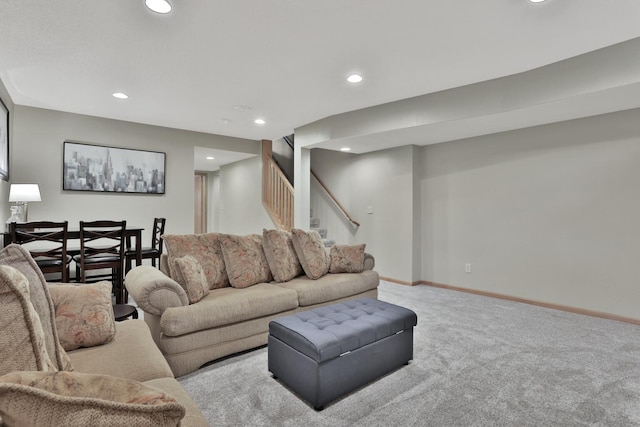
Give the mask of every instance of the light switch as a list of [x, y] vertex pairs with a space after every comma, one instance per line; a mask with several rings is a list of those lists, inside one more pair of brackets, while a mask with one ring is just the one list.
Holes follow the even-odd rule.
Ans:
[[368, 214], [372, 214], [374, 213], [374, 209], [373, 206], [368, 206], [367, 208], [367, 212]]

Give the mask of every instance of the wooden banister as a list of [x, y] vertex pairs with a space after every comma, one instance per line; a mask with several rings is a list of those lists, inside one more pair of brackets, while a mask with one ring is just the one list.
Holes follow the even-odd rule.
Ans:
[[351, 223], [357, 227], [361, 224], [351, 217], [351, 216], [346, 210], [339, 202], [336, 198], [322, 181], [312, 169], [311, 174], [317, 181], [330, 198], [342, 213]]
[[277, 228], [284, 230], [290, 231], [293, 226], [294, 208], [294, 190], [284, 174], [272, 157], [272, 146], [271, 141], [262, 140], [263, 184], [263, 205]]
[[[263, 205], [277, 228], [284, 230], [290, 231], [293, 226], [294, 212], [294, 189], [276, 162], [272, 159], [272, 142], [268, 140], [262, 140], [262, 156], [263, 170], [262, 185]], [[349, 222], [357, 227], [361, 225], [346, 210], [312, 169], [311, 174]]]

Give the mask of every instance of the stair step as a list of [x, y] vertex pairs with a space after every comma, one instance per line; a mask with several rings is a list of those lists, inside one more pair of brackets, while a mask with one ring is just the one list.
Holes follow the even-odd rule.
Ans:
[[326, 239], [327, 237], [327, 229], [323, 228], [313, 228], [313, 227], [310, 229], [317, 231], [320, 235], [321, 238]]
[[335, 245], [335, 240], [323, 238], [322, 240], [325, 247], [331, 247]]

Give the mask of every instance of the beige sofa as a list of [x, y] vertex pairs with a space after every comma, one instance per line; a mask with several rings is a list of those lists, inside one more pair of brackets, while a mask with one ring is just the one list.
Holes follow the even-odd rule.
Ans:
[[[165, 236], [165, 246], [168, 252], [161, 260], [161, 271], [149, 266], [137, 266], [126, 275], [125, 285], [132, 297], [144, 312], [144, 319], [147, 323], [154, 339], [177, 377], [193, 371], [210, 361], [235, 353], [265, 345], [267, 341], [269, 322], [275, 318], [320, 306], [358, 298], [377, 298], [378, 273], [373, 270], [375, 258], [365, 253], [359, 273], [327, 273], [314, 280], [303, 274], [286, 281], [277, 282], [271, 280], [240, 288], [228, 285], [206, 290], [208, 294], [195, 303], [190, 303], [188, 292], [175, 279], [175, 271], [171, 271], [172, 256], [184, 256], [184, 252], [172, 255], [171, 237]], [[216, 242], [226, 235], [208, 235], [179, 236], [192, 253], [205, 262], [208, 258], [225, 256], [223, 262], [219, 258], [216, 265], [226, 269], [223, 273], [233, 281], [233, 266], [244, 268], [242, 257], [249, 253], [259, 254], [261, 249], [242, 246], [236, 251], [241, 254], [240, 261], [233, 262], [228, 255], [230, 251], [221, 250]], [[199, 239], [207, 241], [201, 246], [188, 239]], [[277, 257], [276, 262], [287, 258], [276, 250]], [[238, 277], [244, 278], [248, 273], [241, 271]], [[259, 235], [253, 235], [253, 242], [257, 242]], [[327, 253], [327, 263], [331, 254]], [[365, 248], [361, 245], [361, 254]]]
[[[11, 245], [0, 251], [0, 324], [2, 331], [0, 338], [0, 425], [139, 425], [167, 425], [204, 426], [208, 425], [202, 413], [176, 380], [164, 357], [155, 344], [145, 322], [141, 320], [114, 322], [111, 307], [111, 284], [107, 282], [91, 285], [46, 284], [41, 273], [27, 251], [16, 245]], [[87, 344], [92, 347], [63, 350]], [[106, 342], [99, 345], [96, 340]]]

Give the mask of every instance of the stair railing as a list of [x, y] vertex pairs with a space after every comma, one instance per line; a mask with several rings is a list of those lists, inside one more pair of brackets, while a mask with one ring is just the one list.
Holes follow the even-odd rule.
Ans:
[[360, 223], [355, 220], [346, 210], [339, 202], [336, 198], [322, 181], [312, 169], [310, 173], [316, 180], [332, 201], [349, 222], [354, 226], [359, 227]]
[[294, 209], [294, 190], [277, 163], [272, 159], [271, 141], [263, 140], [262, 147], [263, 175], [263, 186], [262, 190], [263, 198], [263, 205], [277, 228], [288, 231], [293, 227]]

